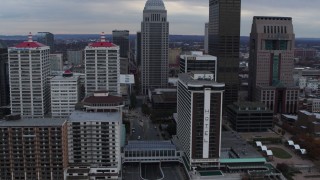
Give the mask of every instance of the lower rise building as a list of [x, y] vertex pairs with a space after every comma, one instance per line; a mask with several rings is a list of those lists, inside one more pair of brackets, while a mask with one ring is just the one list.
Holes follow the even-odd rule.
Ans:
[[271, 128], [273, 127], [273, 111], [267, 109], [267, 108], [263, 103], [257, 102], [236, 102], [231, 105], [227, 106], [227, 114], [229, 122], [230, 122], [233, 129], [238, 132], [259, 132], [266, 131]]
[[19, 117], [16, 119], [0, 121], [0, 171], [1, 169], [0, 179], [7, 180], [51, 180], [64, 179], [64, 171], [67, 167], [68, 163], [67, 158], [68, 158], [67, 143], [67, 125], [65, 120], [57, 119], [20, 119]]

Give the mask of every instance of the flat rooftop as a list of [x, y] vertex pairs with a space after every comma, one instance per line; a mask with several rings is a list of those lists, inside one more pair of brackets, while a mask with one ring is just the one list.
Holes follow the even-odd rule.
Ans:
[[221, 143], [221, 157], [222, 159], [226, 159], [230, 158], [229, 155], [231, 148], [233, 151], [234, 155], [238, 156], [238, 158], [264, 158], [256, 149], [245, 141], [237, 132], [231, 131], [223, 131], [221, 135], [222, 136]]
[[135, 150], [139, 151], [150, 150], [176, 150], [176, 148], [174, 144], [170, 141], [128, 141], [128, 145], [125, 146], [124, 150], [127, 151], [131, 151]]
[[79, 111], [75, 111], [70, 115], [69, 120], [71, 122], [86, 122], [90, 121], [95, 122], [95, 121], [110, 122], [120, 122], [121, 120], [121, 116], [120, 112], [91, 112]]
[[0, 120], [0, 127], [48, 127], [57, 126], [61, 126], [65, 123], [67, 119], [46, 118], [45, 118], [23, 118], [19, 120]]
[[[212, 80], [197, 79], [193, 79], [192, 75], [184, 73], [185, 74], [179, 74], [179, 80], [183, 83], [188, 86], [192, 86], [199, 87], [206, 86], [219, 87], [224, 88], [225, 86], [225, 84], [223, 83], [217, 83], [216, 81]], [[195, 74], [212, 74], [211, 72], [207, 71], [193, 71], [190, 73]]]

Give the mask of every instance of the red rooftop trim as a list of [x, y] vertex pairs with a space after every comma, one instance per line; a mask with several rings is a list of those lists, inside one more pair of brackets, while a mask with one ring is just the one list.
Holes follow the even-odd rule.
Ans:
[[92, 47], [115, 47], [116, 45], [112, 43], [108, 42], [93, 42], [95, 43], [90, 43], [89, 46]]
[[38, 42], [23, 42], [15, 46], [17, 48], [32, 48], [42, 47], [46, 46]]
[[71, 70], [68, 69], [64, 71], [64, 74], [72, 74]]

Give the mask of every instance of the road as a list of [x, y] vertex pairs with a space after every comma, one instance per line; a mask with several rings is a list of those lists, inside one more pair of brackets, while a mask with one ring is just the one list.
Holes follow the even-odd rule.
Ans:
[[[148, 116], [143, 115], [141, 111], [141, 102], [145, 100], [144, 99], [143, 97], [137, 97], [139, 103], [137, 103], [138, 107], [137, 106], [134, 110], [130, 110], [128, 115], [129, 115], [130, 122], [131, 126], [131, 134], [129, 138], [129, 140], [138, 140], [139, 135], [140, 136], [140, 140], [162, 140], [158, 126], [153, 124]], [[133, 132], [132, 128], [136, 129], [134, 131], [136, 132]]]

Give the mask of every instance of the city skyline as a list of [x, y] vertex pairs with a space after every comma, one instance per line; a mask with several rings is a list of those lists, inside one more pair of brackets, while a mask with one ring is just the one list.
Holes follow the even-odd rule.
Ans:
[[[0, 21], [4, 25], [0, 31], [0, 35], [23, 35], [27, 32], [33, 32], [48, 31], [57, 34], [89, 34], [104, 31], [109, 34], [115, 29], [126, 29], [133, 33], [140, 30], [141, 12], [143, 9], [146, 0], [95, 0], [91, 1], [77, 0], [70, 0], [66, 2], [61, 0], [53, 1], [52, 0], [46, 1], [33, 0], [24, 2], [16, 0], [12, 1], [2, 2], [0, 9]], [[295, 25], [295, 33], [297, 37], [320, 37], [320, 32], [317, 31], [317, 26], [320, 22], [317, 18], [317, 8], [320, 4], [320, 2], [315, 0], [304, 2], [296, 0], [282, 0], [281, 2], [274, 0], [268, 1], [254, 2], [247, 0], [242, 0], [241, 27], [241, 36], [249, 36], [251, 25], [252, 16], [283, 16], [292, 17]], [[204, 35], [204, 25], [208, 20], [209, 8], [208, 1], [180, 0], [166, 0], [164, 1], [168, 11], [168, 21], [172, 24], [170, 28], [170, 34], [197, 35]], [[297, 7], [302, 9], [297, 11]], [[273, 4], [277, 4], [276, 8]]]

